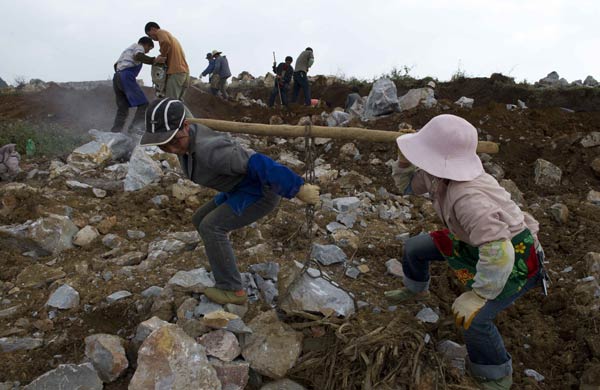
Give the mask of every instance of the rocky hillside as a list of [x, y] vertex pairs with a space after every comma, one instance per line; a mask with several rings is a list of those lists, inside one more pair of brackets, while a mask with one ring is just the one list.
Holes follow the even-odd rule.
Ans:
[[[202, 242], [189, 221], [194, 210], [215, 194], [182, 178], [175, 158], [155, 148], [136, 148], [136, 136], [107, 134], [114, 115], [112, 90], [104, 85], [82, 90], [47, 83], [34, 90], [0, 93], [1, 140], [16, 141], [21, 152], [26, 147], [11, 129], [26, 128], [33, 138], [45, 139], [46, 131], [63, 131], [79, 143], [59, 154], [23, 156], [20, 173], [10, 182], [0, 182], [0, 352], [0, 388], [55, 389], [60, 382], [81, 383], [92, 389], [144, 389], [160, 381], [176, 388], [235, 389], [453, 389], [476, 388], [464, 372], [465, 350], [449, 309], [462, 290], [444, 263], [433, 265], [431, 300], [399, 307], [387, 305], [382, 292], [402, 286], [400, 261], [405, 238], [441, 227], [428, 199], [397, 194], [388, 168], [398, 152], [393, 144], [317, 139], [315, 169], [322, 192], [322, 204], [314, 217], [315, 238], [308, 237], [304, 207], [299, 201], [283, 201], [277, 212], [231, 236], [251, 301], [247, 306], [218, 306], [201, 293], [214, 283]], [[427, 80], [399, 80], [358, 85], [365, 98], [347, 114], [333, 110], [343, 105], [352, 85], [332, 78], [314, 78], [314, 96], [322, 100], [319, 108], [292, 106], [290, 110], [271, 109], [261, 104], [269, 96], [268, 80], [240, 79], [232, 90], [235, 101], [223, 101], [205, 93], [202, 83], [190, 89], [185, 100], [196, 117], [263, 123], [308, 123], [395, 131], [405, 127], [419, 128], [440, 112], [464, 116], [479, 129], [481, 139], [500, 143], [500, 153], [480, 156], [486, 168], [541, 225], [539, 237], [545, 250], [552, 283], [547, 298], [534, 289], [498, 317], [497, 323], [514, 361], [516, 389], [582, 389], [600, 385], [600, 284], [600, 244], [596, 238], [600, 219], [600, 136], [599, 89], [592, 86], [529, 85], [517, 84], [500, 74], [489, 78], [461, 79], [427, 88]], [[279, 160], [302, 174], [304, 166], [304, 139], [236, 135], [239, 142]], [[290, 287], [289, 282], [309, 255], [317, 262]], [[383, 97], [376, 101], [367, 97], [376, 88]]]

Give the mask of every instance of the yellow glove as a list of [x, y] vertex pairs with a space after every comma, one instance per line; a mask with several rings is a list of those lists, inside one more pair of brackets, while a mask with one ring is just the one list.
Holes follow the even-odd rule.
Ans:
[[319, 205], [319, 186], [312, 184], [303, 184], [300, 188], [296, 196], [300, 200], [308, 204], [315, 205]]
[[488, 300], [479, 296], [472, 290], [460, 295], [454, 302], [452, 306], [452, 310], [455, 317], [455, 322], [457, 326], [463, 326], [466, 331], [470, 327], [471, 323], [477, 314]]

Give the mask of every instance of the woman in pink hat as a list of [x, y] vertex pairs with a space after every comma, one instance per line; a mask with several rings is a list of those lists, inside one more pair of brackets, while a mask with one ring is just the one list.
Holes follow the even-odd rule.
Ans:
[[394, 182], [404, 194], [422, 195], [428, 193], [432, 200], [434, 208], [447, 229], [413, 237], [406, 241], [403, 256], [404, 288], [384, 293], [390, 301], [397, 303], [427, 298], [430, 278], [429, 271], [430, 261], [447, 261], [460, 281], [468, 289], [453, 302], [452, 309], [457, 325], [465, 327], [464, 338], [468, 353], [468, 369], [484, 389], [509, 389], [512, 383], [512, 360], [493, 321], [497, 315], [527, 291], [543, 281], [542, 259], [543, 253], [537, 240], [538, 224], [529, 214], [523, 212], [493, 177], [485, 173], [476, 151], [478, 141], [476, 129], [467, 121], [454, 115], [439, 115], [430, 120], [418, 133], [403, 135], [396, 140], [400, 150], [398, 162], [393, 171]]

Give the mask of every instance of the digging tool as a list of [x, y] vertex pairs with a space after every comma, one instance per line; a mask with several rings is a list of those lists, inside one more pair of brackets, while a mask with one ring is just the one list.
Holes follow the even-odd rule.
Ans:
[[[249, 134], [261, 136], [302, 137], [308, 136], [306, 126], [282, 125], [270, 125], [258, 123], [247, 123], [210, 119], [191, 118], [186, 120], [191, 123], [197, 123], [205, 125], [216, 131]], [[370, 129], [347, 127], [336, 127], [310, 126], [309, 131], [309, 136], [314, 137], [368, 141], [371, 142], [394, 142], [399, 135], [415, 132], [412, 130], [403, 130], [398, 132]], [[478, 141], [477, 153], [497, 154], [499, 150], [499, 144], [488, 141]]]
[[[280, 101], [280, 105], [283, 106], [281, 91], [280, 85], [278, 80], [277, 73], [275, 76], [275, 82], [277, 85], [278, 92]], [[274, 66], [275, 70], [277, 65], [275, 54], [275, 52], [273, 51]], [[276, 74], [276, 69], [275, 72]]]

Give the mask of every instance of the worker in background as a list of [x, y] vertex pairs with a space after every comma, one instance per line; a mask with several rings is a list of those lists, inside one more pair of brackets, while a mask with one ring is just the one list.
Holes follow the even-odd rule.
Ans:
[[353, 86], [352, 89], [352, 93], [350, 93], [347, 97], [345, 104], [345, 112], [349, 112], [349, 110], [355, 102], [361, 98], [361, 97], [358, 92], [359, 92], [359, 88], [357, 86]]
[[222, 52], [213, 49], [212, 56], [214, 60], [214, 65], [213, 72], [211, 78], [211, 91], [215, 96], [220, 91], [222, 99], [228, 99], [228, 95], [226, 89], [227, 79], [231, 76], [231, 72], [229, 66], [228, 60], [226, 56], [222, 55]]
[[164, 62], [163, 58], [150, 57], [146, 55], [154, 46], [153, 40], [148, 37], [142, 37], [135, 43], [126, 48], [122, 53], [114, 65], [113, 88], [115, 95], [117, 107], [117, 112], [111, 130], [113, 132], [121, 132], [127, 118], [130, 107], [137, 107], [132, 123], [129, 127], [128, 131], [136, 131], [143, 132], [144, 128], [144, 114], [145, 110], [148, 105], [148, 101], [143, 91], [137, 83], [136, 79], [140, 72], [144, 63], [150, 65], [157, 63]]
[[186, 61], [185, 54], [179, 41], [168, 31], [160, 28], [158, 24], [154, 22], [148, 22], [145, 26], [145, 33], [153, 40], [159, 42], [160, 54], [159, 59], [165, 59], [167, 67], [166, 75], [165, 96], [177, 99], [182, 100], [190, 83], [189, 67]]
[[289, 85], [293, 77], [294, 69], [292, 66], [293, 59], [290, 55], [285, 58], [285, 61], [276, 66], [275, 61], [273, 64], [273, 70], [276, 76], [275, 79], [275, 83], [268, 103], [269, 107], [273, 107], [276, 99], [280, 96], [282, 106], [288, 106], [288, 101], [287, 97]]
[[205, 58], [208, 62], [208, 64], [204, 71], [201, 73], [200, 78], [209, 75], [209, 82], [210, 80], [210, 75], [213, 73], [215, 60], [213, 59], [212, 54], [213, 53], [207, 53]]
[[297, 101], [300, 90], [301, 88], [303, 90], [304, 100], [304, 106], [311, 106], [311, 98], [309, 81], [307, 74], [314, 61], [313, 48], [307, 47], [298, 57], [296, 61], [296, 67], [293, 75], [294, 83], [292, 99], [293, 104]]

